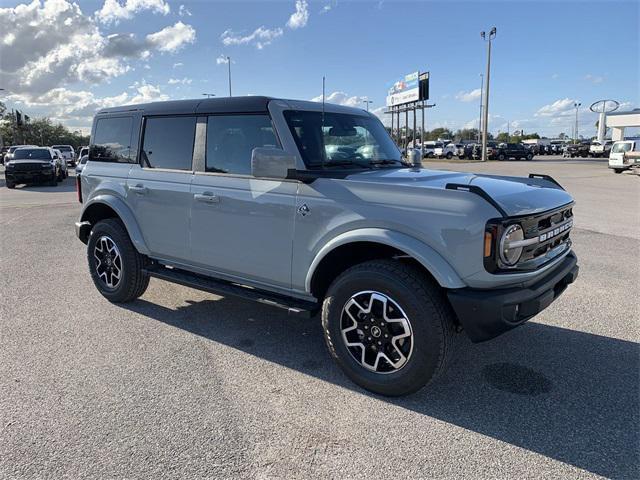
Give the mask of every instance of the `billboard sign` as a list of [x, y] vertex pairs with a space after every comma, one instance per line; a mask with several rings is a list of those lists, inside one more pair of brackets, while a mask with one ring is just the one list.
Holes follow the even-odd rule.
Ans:
[[389, 89], [386, 101], [386, 106], [394, 106], [417, 101], [420, 100], [419, 75], [419, 72], [416, 71], [407, 75], [402, 79], [394, 83], [392, 87]]

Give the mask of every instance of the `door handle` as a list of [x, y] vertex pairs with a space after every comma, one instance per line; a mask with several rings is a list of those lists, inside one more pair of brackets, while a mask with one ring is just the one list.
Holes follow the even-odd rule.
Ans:
[[220, 198], [210, 192], [205, 192], [201, 194], [194, 194], [194, 199], [201, 202], [208, 203], [218, 203], [220, 202]]
[[147, 193], [147, 188], [145, 187], [141, 184], [136, 184], [138, 185], [130, 186], [129, 185], [129, 189], [137, 194], [141, 195]]

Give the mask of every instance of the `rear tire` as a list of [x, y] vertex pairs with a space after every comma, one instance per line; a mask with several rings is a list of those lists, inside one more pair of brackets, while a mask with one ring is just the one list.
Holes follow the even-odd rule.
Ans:
[[528, 155], [527, 153], [526, 160], [531, 161], [533, 158], [533, 154], [529, 153]]
[[9, 189], [14, 189], [16, 185], [17, 184], [13, 183], [6, 181], [6, 187]]
[[620, 174], [622, 173], [624, 169], [620, 169], [617, 168], [613, 169], [613, 170], [615, 174]]
[[501, 161], [502, 161], [506, 160], [506, 156], [504, 154], [500, 154], [499, 156], [498, 154], [498, 160]]
[[453, 156], [454, 155], [450, 152], [446, 154], [446, 158], [449, 159], [451, 159]]
[[415, 267], [395, 260], [376, 260], [357, 265], [342, 273], [330, 286], [322, 306], [322, 322], [326, 343], [331, 355], [346, 375], [359, 386], [376, 393], [389, 396], [398, 396], [415, 392], [434, 380], [444, 371], [453, 351], [454, 329], [454, 315], [442, 289], [422, 272]]
[[142, 271], [147, 259], [135, 249], [123, 224], [119, 219], [110, 218], [97, 222], [92, 229], [87, 246], [87, 258], [92, 279], [99, 292], [108, 300], [115, 303], [122, 303], [131, 301], [141, 296], [147, 289], [149, 282], [149, 276]]

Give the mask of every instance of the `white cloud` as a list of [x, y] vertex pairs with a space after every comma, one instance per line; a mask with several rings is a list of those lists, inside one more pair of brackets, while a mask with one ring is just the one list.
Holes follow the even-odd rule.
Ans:
[[[335, 91], [325, 97], [325, 102], [335, 104], [353, 107], [364, 107], [362, 101], [366, 97], [353, 96], [349, 96], [344, 92], [339, 91]], [[322, 102], [322, 95], [312, 98], [311, 101], [318, 102]]]
[[332, 5], [331, 4], [327, 4], [326, 6], [325, 4], [319, 12], [319, 14], [323, 14], [327, 13], [332, 9]]
[[146, 36], [147, 43], [155, 47], [160, 51], [174, 53], [178, 51], [186, 45], [194, 43], [196, 39], [196, 33], [193, 27], [180, 21], [178, 21], [175, 25], [166, 27], [158, 32], [150, 34]]
[[220, 54], [216, 59], [216, 63], [217, 65], [226, 64], [229, 62], [228, 57], [223, 54]]
[[176, 68], [182, 67], [184, 64], [181, 62], [177, 62], [173, 64], [173, 68], [175, 69]]
[[[103, 36], [94, 19], [84, 14], [78, 4], [63, 0], [47, 0], [43, 3], [35, 0], [29, 4], [22, 4], [12, 8], [0, 8], [0, 32], [11, 32], [0, 43], [0, 85], [8, 91], [20, 95], [30, 95], [43, 94], [51, 90], [75, 83], [98, 84], [122, 75], [133, 69], [127, 61], [148, 59], [154, 51], [174, 52], [187, 43], [195, 42], [195, 32], [192, 27], [179, 22], [175, 25], [152, 34], [140, 41], [133, 33], [120, 33]], [[129, 2], [125, 5], [142, 5]]]
[[290, 17], [286, 25], [291, 29], [296, 29], [300, 28], [305, 27], [308, 21], [309, 15], [308, 8], [308, 4], [306, 0], [296, 0], [296, 10]]
[[458, 92], [455, 96], [456, 99], [463, 102], [470, 102], [481, 98], [481, 89], [478, 88], [467, 92], [463, 91]]
[[602, 76], [588, 74], [583, 78], [588, 81], [589, 81], [594, 84], [600, 84], [604, 82], [605, 78]]
[[179, 7], [179, 11], [178, 12], [179, 16], [192, 16], [192, 14], [190, 10], [184, 5], [181, 4]]
[[248, 35], [243, 36], [236, 34], [231, 30], [227, 30], [222, 33], [221, 36], [222, 41], [225, 46], [240, 45], [255, 45], [259, 50], [272, 43], [273, 40], [283, 35], [283, 30], [280, 28], [269, 29], [261, 26]]
[[550, 104], [545, 105], [539, 109], [534, 115], [537, 116], [549, 117], [552, 116], [565, 116], [571, 114], [574, 110], [574, 106], [575, 100], [568, 98], [563, 98], [565, 99], [560, 99]]
[[181, 79], [174, 78], [170, 78], [167, 83], [170, 85], [182, 84], [183, 85], [188, 85], [192, 83], [192, 79], [185, 77]]
[[103, 23], [113, 23], [117, 24], [120, 20], [129, 19], [133, 18], [136, 14], [142, 11], [147, 10], [166, 15], [170, 12], [170, 6], [165, 0], [126, 0], [123, 5], [117, 0], [105, 0], [101, 9], [95, 13], [96, 19]]
[[149, 84], [144, 83], [138, 84], [134, 84], [134, 88], [137, 92], [137, 94], [128, 100], [125, 104], [130, 104], [145, 103], [157, 101], [164, 101], [169, 99], [169, 96], [161, 92], [160, 87]]

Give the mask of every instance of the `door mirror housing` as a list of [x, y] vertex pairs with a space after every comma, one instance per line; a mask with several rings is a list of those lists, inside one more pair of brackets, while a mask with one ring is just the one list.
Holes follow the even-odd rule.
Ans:
[[286, 178], [290, 169], [295, 169], [296, 157], [278, 148], [255, 148], [252, 150], [251, 167], [251, 174], [255, 177], [277, 178], [282, 179]]

